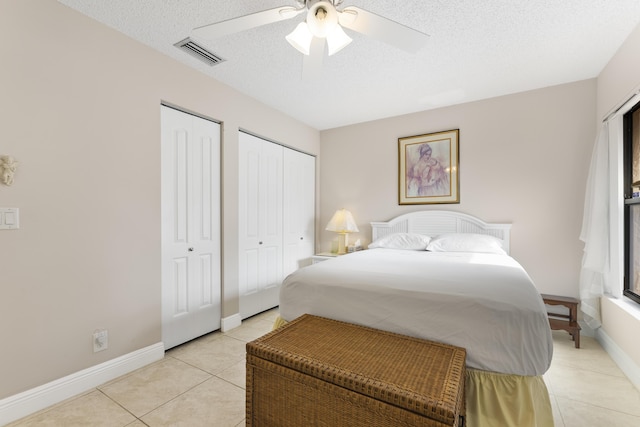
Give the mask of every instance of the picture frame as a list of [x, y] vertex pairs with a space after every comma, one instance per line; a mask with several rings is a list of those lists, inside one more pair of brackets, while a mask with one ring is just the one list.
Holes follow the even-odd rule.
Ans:
[[414, 136], [398, 138], [399, 162], [399, 205], [424, 204], [455, 204], [460, 202], [459, 193], [459, 129], [445, 131]]

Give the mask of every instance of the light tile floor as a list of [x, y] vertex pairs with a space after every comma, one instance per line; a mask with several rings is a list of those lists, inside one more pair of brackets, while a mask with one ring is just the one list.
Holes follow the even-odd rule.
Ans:
[[[269, 331], [278, 313], [275, 309], [244, 321], [240, 327], [226, 333], [215, 332], [168, 351], [164, 359], [100, 386], [95, 389], [11, 424], [10, 427], [39, 426], [104, 426], [108, 427], [177, 426], [197, 427], [202, 426], [230, 427], [245, 426], [245, 344]], [[595, 340], [585, 336], [581, 337], [581, 349], [575, 349], [569, 335], [562, 331], [554, 331], [554, 356], [551, 368], [544, 376], [550, 393], [556, 427], [640, 427], [640, 394]]]

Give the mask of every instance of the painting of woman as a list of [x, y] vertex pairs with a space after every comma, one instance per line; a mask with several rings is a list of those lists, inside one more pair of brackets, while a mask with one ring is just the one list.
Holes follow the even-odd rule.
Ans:
[[459, 172], [458, 168], [459, 130], [455, 129], [449, 131], [399, 138], [399, 204], [459, 203]]
[[438, 159], [433, 157], [433, 150], [430, 145], [432, 143], [423, 143], [418, 146], [419, 152], [419, 159], [412, 167], [408, 169], [407, 190], [407, 196], [411, 197], [414, 196], [422, 197], [435, 196], [445, 196], [450, 195], [451, 191], [450, 186], [449, 171]]

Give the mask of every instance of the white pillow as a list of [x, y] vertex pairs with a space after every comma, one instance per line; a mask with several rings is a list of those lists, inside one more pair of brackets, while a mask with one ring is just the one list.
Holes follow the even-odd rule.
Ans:
[[454, 233], [450, 234], [445, 234], [434, 237], [427, 246], [426, 250], [436, 252], [473, 252], [484, 253], [501, 254], [506, 255], [505, 251], [502, 247], [501, 241], [495, 237], [487, 235], [467, 233]]
[[410, 233], [394, 233], [380, 238], [369, 244], [368, 249], [379, 248], [402, 249], [409, 250], [425, 250], [431, 239], [429, 236], [425, 235]]

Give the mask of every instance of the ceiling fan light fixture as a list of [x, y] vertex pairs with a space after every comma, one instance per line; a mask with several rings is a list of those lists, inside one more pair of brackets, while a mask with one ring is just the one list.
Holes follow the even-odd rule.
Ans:
[[310, 31], [306, 22], [300, 22], [296, 27], [290, 34], [285, 37], [288, 42], [296, 49], [305, 55], [309, 55], [311, 43], [314, 35]]
[[340, 25], [336, 25], [333, 31], [330, 32], [326, 37], [328, 49], [328, 57], [336, 53], [341, 50], [352, 42], [352, 40], [344, 31]]
[[325, 38], [338, 24], [338, 15], [334, 6], [330, 2], [322, 0], [316, 3], [308, 10], [306, 21], [310, 32], [316, 37], [321, 38]]

